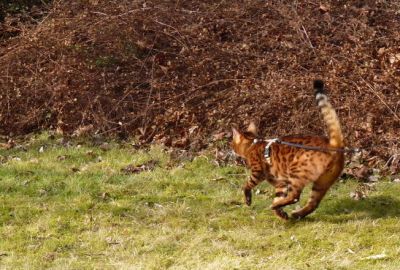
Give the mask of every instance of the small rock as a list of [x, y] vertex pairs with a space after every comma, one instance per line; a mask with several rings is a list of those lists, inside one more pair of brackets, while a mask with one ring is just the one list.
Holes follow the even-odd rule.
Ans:
[[357, 201], [364, 198], [364, 194], [362, 192], [358, 191], [355, 191], [350, 193], [350, 198], [352, 198], [352, 199]]
[[23, 145], [19, 145], [15, 146], [15, 149], [20, 150], [26, 152], [28, 151], [26, 147]]
[[349, 248], [347, 248], [347, 251], [352, 254], [355, 254], [355, 252]]
[[380, 174], [381, 172], [381, 170], [376, 168], [373, 168], [372, 171], [373, 174]]
[[56, 254], [54, 253], [47, 253], [43, 258], [47, 261], [54, 261], [54, 260], [56, 256]]
[[154, 207], [154, 202], [148, 201], [150, 202], [145, 202], [144, 204], [148, 207]]
[[62, 156], [57, 156], [57, 160], [60, 161], [62, 161], [66, 159], [68, 157], [65, 155], [60, 155]]
[[107, 237], [106, 240], [107, 244], [112, 245], [118, 245], [120, 242], [116, 240], [115, 240], [111, 237]]
[[31, 163], [38, 164], [39, 162], [40, 161], [36, 158], [33, 158], [28, 161]]
[[363, 179], [363, 180], [367, 179], [367, 177], [373, 172], [366, 166], [364, 165], [360, 168], [355, 170], [354, 172], [354, 176], [355, 176], [359, 179]]
[[236, 252], [237, 256], [243, 257], [246, 257], [250, 255], [251, 254], [247, 251], [238, 251]]
[[40, 196], [43, 196], [47, 194], [47, 191], [43, 189], [41, 189], [38, 191]]
[[376, 182], [381, 178], [379, 176], [375, 175], [371, 175], [368, 177], [368, 181], [372, 182]]
[[27, 186], [30, 182], [30, 180], [24, 180], [23, 183], [24, 186]]
[[86, 155], [92, 158], [95, 158], [96, 157], [96, 153], [95, 155], [94, 151], [90, 150], [86, 152]]
[[159, 162], [156, 160], [151, 160], [149, 161], [144, 163], [140, 165], [135, 165], [131, 164], [121, 169], [121, 171], [127, 174], [139, 173], [145, 171], [150, 171], [154, 169], [158, 164]]
[[387, 255], [383, 253], [384, 254], [379, 254], [366, 257], [365, 259], [370, 260], [376, 260], [383, 259], [389, 256], [387, 256]]
[[101, 195], [101, 199], [105, 201], [106, 200], [110, 198], [110, 194], [107, 192], [103, 192]]
[[111, 145], [110, 147], [109, 143], [105, 142], [103, 143], [98, 147], [102, 150], [105, 151], [107, 151], [111, 149]]

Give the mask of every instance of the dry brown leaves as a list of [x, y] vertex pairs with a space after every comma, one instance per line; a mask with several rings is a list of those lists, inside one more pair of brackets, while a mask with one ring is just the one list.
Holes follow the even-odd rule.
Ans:
[[139, 165], [137, 165], [131, 164], [121, 169], [121, 171], [125, 173], [126, 174], [134, 174], [139, 173], [145, 171], [149, 171], [154, 170], [154, 168], [160, 163], [156, 160], [151, 160]]
[[[170, 146], [197, 150], [206, 147], [215, 140], [223, 139], [232, 125], [241, 126], [253, 120], [259, 123], [261, 133], [270, 138], [292, 133], [310, 133], [323, 134], [325, 129], [312, 97], [311, 82], [314, 78], [323, 78], [327, 83], [329, 94], [342, 122], [348, 145], [366, 149], [372, 158], [376, 156], [386, 161], [399, 154], [400, 114], [400, 54], [399, 1], [323, 1], [316, 5], [308, 1], [245, 1], [213, 2], [183, 1], [175, 3], [164, 1], [141, 2], [133, 1], [79, 1], [57, 2], [36, 26], [25, 29], [15, 38], [2, 38], [0, 49], [0, 132], [9, 135], [23, 134], [40, 129], [53, 129], [64, 134], [84, 135], [91, 134], [126, 136], [137, 136], [143, 144], [160, 142]], [[398, 173], [397, 165], [389, 165]]]

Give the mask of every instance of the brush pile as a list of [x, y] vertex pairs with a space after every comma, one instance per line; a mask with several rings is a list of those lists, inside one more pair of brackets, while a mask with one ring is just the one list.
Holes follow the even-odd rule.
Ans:
[[330, 97], [340, 117], [348, 145], [366, 148], [373, 155], [378, 155], [386, 160], [399, 152], [400, 112], [400, 3], [396, 1], [235, 1], [125, 1], [73, 0], [69, 1], [56, 1], [46, 6], [46, 10], [36, 10], [34, 19], [8, 16], [0, 24], [0, 132], [5, 135], [19, 135], [42, 129], [53, 129], [64, 134], [98, 134], [124, 137], [137, 136], [143, 143], [158, 142], [177, 147], [198, 149], [204, 147], [213, 139], [227, 137], [232, 125], [241, 126], [252, 120], [257, 121], [265, 137], [274, 137], [291, 133], [312, 133], [323, 134], [325, 129], [313, 98], [312, 82], [316, 77], [325, 80]]

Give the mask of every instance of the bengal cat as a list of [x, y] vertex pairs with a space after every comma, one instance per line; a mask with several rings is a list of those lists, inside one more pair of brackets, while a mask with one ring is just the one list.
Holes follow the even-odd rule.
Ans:
[[[313, 182], [311, 195], [305, 206], [293, 212], [291, 216], [296, 219], [302, 218], [314, 211], [330, 187], [340, 175], [344, 166], [344, 153], [339, 151], [326, 151], [310, 150], [277, 143], [270, 145], [270, 157], [268, 161], [263, 155], [268, 142], [255, 140], [257, 136], [257, 128], [253, 122], [244, 133], [233, 128], [233, 136], [232, 147], [235, 153], [245, 159], [248, 166], [251, 170], [250, 178], [243, 187], [246, 205], [251, 205], [252, 197], [251, 190], [262, 181], [266, 180], [275, 187], [275, 196], [271, 208], [278, 217], [287, 220], [288, 216], [283, 207], [297, 202], [303, 189], [308, 183]], [[287, 136], [280, 138], [281, 141], [323, 148], [344, 148], [343, 136], [337, 115], [324, 92], [324, 83], [320, 80], [314, 80], [314, 87], [316, 100], [328, 129], [329, 138], [321, 136]]]

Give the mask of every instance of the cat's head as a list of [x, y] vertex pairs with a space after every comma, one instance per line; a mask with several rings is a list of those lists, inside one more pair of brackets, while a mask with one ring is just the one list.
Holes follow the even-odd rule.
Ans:
[[253, 121], [251, 122], [247, 129], [247, 131], [243, 132], [241, 132], [235, 128], [232, 128], [232, 141], [231, 146], [234, 152], [239, 156], [245, 158], [247, 150], [252, 144], [255, 138], [256, 140], [257, 136], [257, 128]]

